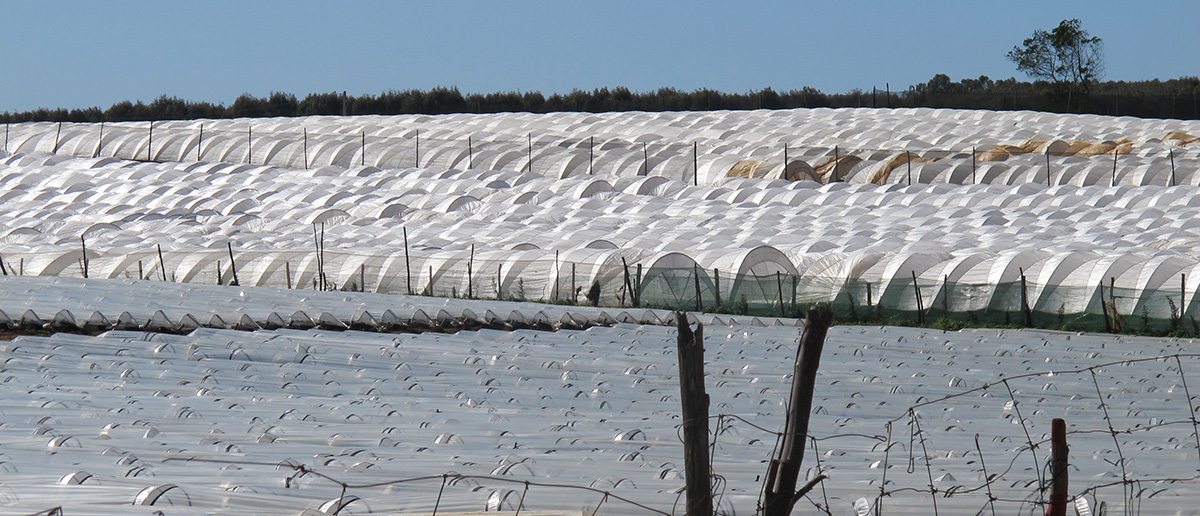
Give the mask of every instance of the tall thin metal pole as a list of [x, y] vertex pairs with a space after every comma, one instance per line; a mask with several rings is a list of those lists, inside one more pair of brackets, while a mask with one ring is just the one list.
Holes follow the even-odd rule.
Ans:
[[199, 131], [199, 137], [197, 145], [197, 161], [201, 161], [202, 150], [203, 140], [203, 124], [200, 124]]
[[308, 146], [307, 129], [303, 127], [303, 150], [304, 168], [308, 170]]
[[1177, 184], [1176, 181], [1175, 163], [1173, 155], [1173, 148], [1168, 151], [1170, 152], [1171, 174], [1171, 186], [1175, 186]]
[[643, 170], [642, 175], [647, 176], [649, 171], [648, 162], [648, 156], [647, 143], [642, 141], [643, 151]]
[[907, 176], [907, 182], [910, 187], [912, 183], [911, 164], [912, 160], [911, 159], [911, 155], [909, 151], [906, 151]]
[[52, 153], [57, 153], [59, 145], [61, 132], [62, 122], [58, 122], [57, 126], [56, 135], [54, 146]]
[[976, 159], [977, 153], [975, 147], [972, 147], [972, 183], [977, 185], [976, 170]]
[[528, 145], [528, 164], [527, 162], [528, 169], [531, 173], [533, 170], [532, 141], [532, 134], [528, 133], [527, 137]]
[[473, 146], [472, 137], [468, 135], [468, 142], [469, 158], [468, 169], [473, 169]]
[[694, 141], [693, 144], [693, 173], [694, 185], [698, 187], [698, 143]]
[[[415, 150], [414, 167], [419, 169], [420, 165], [419, 157], [420, 149], [420, 140], [419, 129], [415, 131]], [[411, 285], [410, 288], [411, 291]]]
[[1117, 150], [1118, 149], [1114, 148], [1113, 153], [1113, 157], [1112, 182], [1111, 186], [1115, 186], [1116, 182], [1117, 166], [1117, 161], [1118, 155]]
[[165, 263], [162, 252], [160, 244], [156, 244], [158, 256], [160, 264], [160, 271], [163, 282], [168, 281], [165, 273]]
[[833, 182], [838, 181], [838, 171], [840, 158], [839, 153], [839, 148], [835, 144], [835, 158], [833, 164], [833, 169], [832, 173], [833, 177]]
[[786, 180], [790, 178], [788, 174], [788, 168], [789, 158], [788, 154], [789, 146], [785, 141], [784, 148], [784, 158], [782, 174], [782, 178]]
[[152, 159], [153, 130], [154, 124], [152, 120], [149, 124], [149, 129], [147, 151], [147, 161], [151, 161]]
[[247, 153], [246, 162], [252, 165], [252, 127], [248, 127]]
[[87, 254], [85, 238], [81, 234], [80, 241], [81, 239], [82, 259], [83, 276], [86, 280], [89, 276], [88, 268], [89, 264]]
[[9, 131], [10, 123], [7, 119], [6, 121], [5, 128], [5, 136], [4, 151], [7, 152], [7, 149], [9, 137]]
[[103, 142], [104, 125], [105, 125], [103, 120], [100, 125], [100, 133], [98, 141], [96, 150], [94, 153], [93, 158], [99, 157], [102, 150]]
[[589, 137], [589, 175], [594, 175], [594, 137]]
[[363, 130], [362, 133], [360, 160], [360, 166], [365, 166], [365, 147], [366, 139], [365, 130]]
[[409, 254], [409, 248], [406, 227], [402, 227], [405, 252], [406, 278], [407, 294], [412, 296], [413, 292], [412, 287], [411, 266]]

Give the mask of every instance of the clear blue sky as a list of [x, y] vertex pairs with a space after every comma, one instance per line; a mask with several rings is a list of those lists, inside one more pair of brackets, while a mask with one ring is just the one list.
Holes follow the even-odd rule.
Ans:
[[1003, 54], [1039, 28], [1049, 29], [1065, 18], [1080, 18], [1084, 28], [1105, 41], [1108, 80], [1170, 79], [1200, 73], [1200, 0], [1158, 0], [1153, 2], [1077, 1], [751, 1], [436, 1], [75, 1], [19, 0], [0, 3], [0, 112], [39, 108], [109, 106], [118, 100], [150, 101], [163, 94], [190, 100], [229, 104], [242, 92], [264, 97], [273, 90], [297, 94], [345, 90], [353, 95], [403, 89], [457, 86], [462, 92], [540, 91], [546, 94], [623, 85], [639, 92], [665, 87], [743, 92], [768, 87], [785, 90], [811, 86], [831, 94], [886, 85], [898, 90], [944, 72], [956, 81], [964, 77], [1023, 78]]

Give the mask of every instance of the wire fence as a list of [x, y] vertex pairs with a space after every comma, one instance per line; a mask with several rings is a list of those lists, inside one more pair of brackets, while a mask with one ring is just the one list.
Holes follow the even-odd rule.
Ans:
[[527, 134], [525, 138], [496, 135], [447, 137], [446, 130], [408, 130], [404, 136], [375, 136], [360, 132], [311, 132], [277, 128], [275, 122], [260, 128], [248, 123], [244, 131], [227, 129], [228, 122], [207, 130], [202, 123], [131, 122], [110, 124], [62, 123], [25, 123], [10, 137], [6, 124], [4, 150], [15, 153], [46, 152], [81, 157], [161, 162], [208, 162], [274, 166], [298, 169], [368, 166], [385, 169], [426, 168], [495, 170], [532, 173], [557, 178], [581, 175], [634, 176], [660, 176], [692, 184], [713, 184], [727, 177], [866, 182], [879, 184], [948, 182], [964, 184], [995, 183], [1178, 185], [1200, 182], [1194, 134], [1166, 133], [1161, 146], [1137, 148], [1129, 141], [1108, 142], [1068, 141], [1037, 139], [981, 146], [878, 148], [861, 145], [803, 146], [782, 142], [764, 146], [741, 141], [664, 141], [660, 138], [573, 137]]

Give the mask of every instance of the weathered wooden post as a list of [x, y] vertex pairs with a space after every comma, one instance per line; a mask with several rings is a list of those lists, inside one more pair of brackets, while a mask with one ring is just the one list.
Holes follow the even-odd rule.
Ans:
[[[785, 428], [778, 456], [772, 459], [766, 477], [762, 503], [764, 516], [785, 516], [790, 514], [796, 502], [806, 493], [808, 489], [795, 490], [800, 475], [816, 377], [824, 343], [833, 315], [829, 307], [813, 307], [808, 310], [806, 322], [801, 338], [794, 367], [793, 381]], [[815, 484], [809, 482], [808, 488]]]
[[682, 407], [682, 424], [684, 448], [686, 499], [685, 514], [689, 516], [710, 516], [714, 513], [711, 489], [711, 475], [709, 455], [709, 431], [708, 416], [709, 398], [704, 387], [704, 353], [702, 333], [703, 327], [698, 321], [694, 332], [690, 327], [686, 313], [676, 311], [675, 316], [678, 330], [677, 349]]
[[693, 269], [694, 281], [695, 285], [696, 305], [696, 312], [702, 312], [703, 308], [700, 277], [700, 271], [697, 265], [693, 265]]
[[1052, 420], [1051, 442], [1052, 446], [1051, 473], [1051, 489], [1049, 505], [1045, 515], [1049, 516], [1066, 516], [1066, 510], [1068, 498], [1068, 447], [1066, 439], [1066, 427], [1064, 419], [1056, 418]]

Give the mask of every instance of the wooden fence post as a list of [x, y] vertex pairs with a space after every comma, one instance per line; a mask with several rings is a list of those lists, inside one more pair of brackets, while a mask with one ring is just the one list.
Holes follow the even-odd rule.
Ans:
[[1064, 419], [1056, 418], [1052, 420], [1052, 431], [1051, 440], [1052, 448], [1051, 471], [1051, 490], [1049, 504], [1046, 514], [1048, 516], [1065, 516], [1068, 498], [1068, 446], [1066, 440], [1066, 427]]
[[714, 513], [711, 489], [711, 475], [709, 455], [709, 429], [708, 418], [709, 398], [704, 387], [704, 351], [702, 335], [703, 327], [698, 321], [694, 332], [690, 327], [686, 313], [676, 311], [675, 316], [678, 330], [677, 345], [682, 408], [682, 424], [684, 447], [686, 502], [685, 514], [689, 516], [710, 516]]
[[785, 429], [778, 456], [772, 459], [766, 477], [762, 500], [763, 516], [785, 516], [790, 514], [795, 504], [803, 495], [805, 490], [797, 491], [795, 487], [800, 474], [816, 376], [825, 339], [833, 314], [829, 307], [813, 307], [808, 310], [806, 322], [801, 338], [794, 367], [793, 382]]

